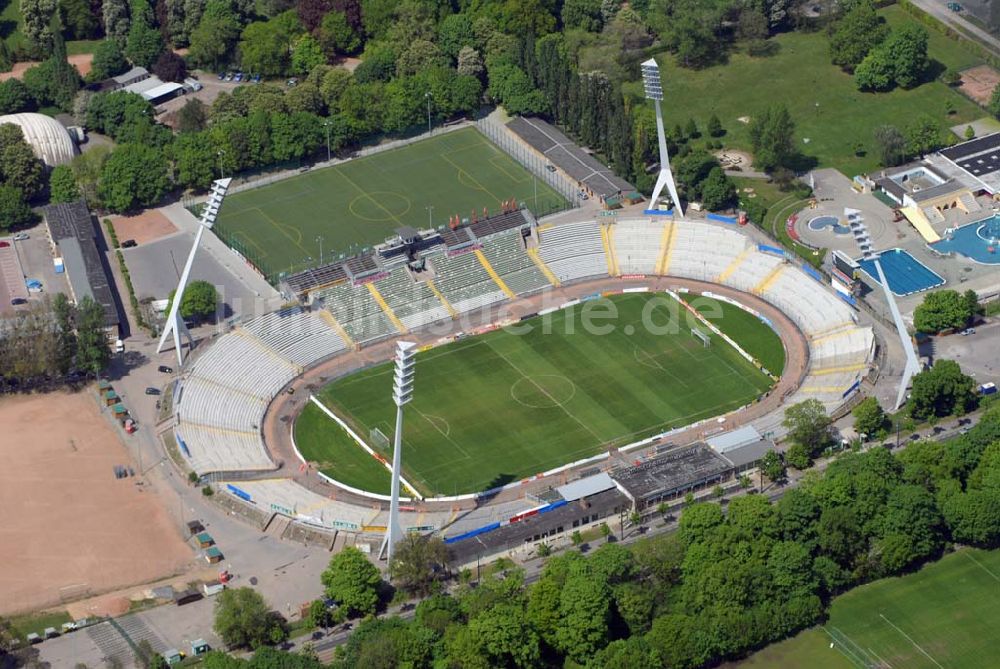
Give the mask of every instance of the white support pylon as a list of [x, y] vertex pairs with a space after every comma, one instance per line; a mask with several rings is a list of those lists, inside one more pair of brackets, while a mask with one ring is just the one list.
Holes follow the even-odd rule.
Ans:
[[161, 352], [166, 341], [172, 334], [179, 367], [183, 365], [181, 333], [187, 338], [189, 350], [193, 349], [193, 338], [183, 319], [180, 314], [180, 305], [188, 282], [195, 257], [205, 230], [212, 227], [217, 217], [227, 190], [231, 182], [231, 177], [214, 181], [212, 185], [211, 192], [199, 219], [199, 223], [194, 242], [190, 251], [176, 289], [157, 348], [157, 353]]
[[393, 387], [393, 400], [397, 407], [393, 452], [390, 509], [386, 532], [380, 551], [380, 555], [385, 555], [388, 561], [391, 562], [395, 546], [403, 536], [399, 515], [399, 503], [401, 472], [401, 456], [403, 425], [403, 408], [412, 398], [416, 344], [412, 342], [397, 341], [395, 368]]
[[660, 163], [659, 173], [648, 209], [656, 209], [658, 200], [665, 186], [673, 202], [674, 208], [678, 218], [683, 218], [684, 213], [670, 166], [661, 107], [661, 102], [663, 98], [662, 83], [658, 65], [655, 59], [651, 58], [641, 64], [646, 99], [653, 100], [655, 109]]

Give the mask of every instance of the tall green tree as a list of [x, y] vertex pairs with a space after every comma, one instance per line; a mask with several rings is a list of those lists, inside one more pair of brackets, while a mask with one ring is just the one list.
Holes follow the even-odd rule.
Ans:
[[815, 399], [810, 399], [788, 407], [784, 413], [783, 426], [788, 430], [787, 437], [793, 442], [801, 445], [809, 453], [810, 457], [814, 457], [825, 447], [831, 443], [832, 439], [829, 430], [831, 422], [822, 403]]
[[914, 326], [918, 331], [926, 333], [936, 333], [948, 329], [965, 327], [973, 316], [975, 307], [961, 294], [954, 290], [937, 290], [925, 294], [921, 304], [914, 310]]
[[139, 144], [123, 144], [111, 153], [101, 170], [98, 193], [105, 206], [112, 211], [121, 212], [131, 210], [139, 206], [149, 206], [159, 201], [169, 188], [169, 165], [163, 152], [157, 148]]
[[951, 360], [937, 360], [931, 369], [920, 372], [913, 377], [911, 391], [908, 403], [911, 415], [917, 418], [929, 418], [933, 416], [961, 415], [974, 408], [977, 400], [975, 379], [962, 373], [959, 363]]
[[266, 644], [281, 641], [287, 634], [279, 615], [273, 612], [259, 593], [248, 587], [226, 589], [217, 596], [214, 605], [215, 620], [212, 627], [226, 645], [232, 647], [257, 648]]
[[[191, 281], [185, 290], [179, 311], [183, 319], [193, 319], [199, 321], [208, 319], [215, 315], [218, 307], [218, 294], [214, 285], [204, 280]], [[169, 312], [176, 291], [170, 291], [166, 312]]]
[[36, 158], [32, 149], [25, 140], [21, 128], [13, 124], [0, 124], [0, 180], [4, 185], [14, 187], [20, 190], [26, 199], [30, 200], [34, 198], [43, 190], [45, 183], [45, 175], [42, 162]]
[[105, 315], [103, 307], [89, 296], [84, 296], [77, 304], [74, 319], [77, 336], [76, 368], [96, 376], [106, 367], [110, 359], [111, 353], [107, 334], [105, 328]]
[[876, 397], [872, 396], [864, 399], [851, 411], [854, 418], [854, 430], [860, 434], [866, 434], [871, 439], [877, 438], [885, 432], [887, 425], [887, 418]]
[[848, 71], [852, 71], [864, 60], [867, 55], [884, 42], [889, 35], [890, 28], [878, 13], [872, 0], [857, 0], [837, 22], [830, 38], [830, 55], [832, 63], [841, 67]]
[[327, 569], [322, 573], [321, 578], [326, 596], [335, 600], [342, 607], [351, 612], [361, 615], [374, 614], [379, 601], [379, 590], [382, 584], [382, 578], [377, 568], [358, 550], [349, 546], [332, 558]]
[[26, 227], [36, 221], [37, 217], [28, 204], [21, 190], [15, 187], [0, 184], [0, 229], [7, 230]]
[[390, 570], [394, 582], [411, 595], [426, 596], [430, 594], [446, 572], [448, 561], [448, 548], [439, 537], [425, 537], [412, 533], [402, 538], [395, 547]]
[[126, 56], [134, 65], [149, 69], [164, 50], [164, 41], [161, 33], [154, 25], [154, 19], [152, 10], [147, 0], [132, 0], [131, 7], [131, 22], [126, 40], [124, 52]]
[[328, 59], [356, 54], [360, 49], [362, 45], [361, 37], [348, 21], [346, 16], [343, 12], [331, 11], [324, 16], [320, 24], [318, 35], [319, 44], [325, 53]]
[[94, 50], [91, 70], [87, 77], [88, 81], [101, 81], [125, 72], [128, 68], [128, 64], [117, 41], [110, 39], [105, 39], [98, 43]]
[[37, 55], [46, 55], [51, 51], [53, 44], [53, 36], [52, 20], [56, 16], [57, 4], [56, 0], [20, 0], [19, 5], [22, 31], [33, 53]]
[[786, 107], [782, 103], [767, 108], [751, 119], [749, 133], [754, 153], [754, 164], [767, 172], [789, 166], [794, 155], [794, 123]]
[[49, 177], [50, 196], [53, 203], [62, 203], [73, 202], [80, 198], [80, 193], [76, 183], [75, 177], [71, 169], [67, 164], [54, 167]]

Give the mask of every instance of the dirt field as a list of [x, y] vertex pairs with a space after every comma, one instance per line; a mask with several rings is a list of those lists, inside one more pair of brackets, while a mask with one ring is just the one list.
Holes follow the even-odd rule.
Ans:
[[139, 245], [147, 243], [176, 232], [177, 228], [161, 213], [155, 210], [149, 210], [133, 216], [125, 216], [111, 217], [113, 227], [120, 243], [130, 239], [135, 240]]
[[[70, 64], [75, 66], [81, 76], [85, 76], [90, 72], [93, 59], [93, 54], [78, 54], [68, 56], [67, 59]], [[11, 71], [0, 73], [0, 82], [12, 78], [21, 79], [25, 71], [40, 63], [28, 61], [24, 62], [15, 63]]]
[[161, 578], [188, 568], [194, 563], [194, 553], [181, 538], [179, 530], [155, 493], [136, 485], [138, 478], [114, 479], [113, 465], [135, 466], [130, 455], [99, 410], [93, 389], [74, 394], [64, 393], [0, 398], [0, 509], [4, 510], [0, 533], [0, 614], [56, 605], [67, 599]]
[[988, 65], [981, 65], [961, 72], [961, 83], [959, 88], [966, 96], [984, 106], [989, 102], [992, 92], [1000, 81], [1000, 72]]

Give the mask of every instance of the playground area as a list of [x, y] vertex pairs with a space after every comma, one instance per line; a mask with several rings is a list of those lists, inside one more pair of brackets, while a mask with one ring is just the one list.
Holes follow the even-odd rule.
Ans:
[[5, 464], [0, 473], [0, 506], [7, 511], [0, 533], [0, 615], [64, 604], [69, 601], [129, 585], [143, 583], [186, 570], [194, 558], [161, 500], [138, 476], [115, 479], [114, 466], [136, 467], [89, 389], [76, 393], [2, 397], [0, 401], [0, 460]]

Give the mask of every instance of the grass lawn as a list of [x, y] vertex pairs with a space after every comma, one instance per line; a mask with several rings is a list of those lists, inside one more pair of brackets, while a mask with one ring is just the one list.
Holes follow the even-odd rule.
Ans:
[[[713, 113], [719, 117], [727, 133], [721, 140], [728, 146], [750, 150], [747, 125], [738, 121], [739, 117], [751, 117], [767, 106], [779, 102], [786, 105], [796, 125], [795, 135], [798, 149], [823, 167], [835, 167], [848, 176], [870, 171], [878, 167], [878, 157], [873, 145], [873, 128], [888, 123], [905, 129], [920, 112], [929, 114], [945, 128], [981, 117], [983, 112], [965, 97], [938, 81], [932, 81], [911, 90], [896, 90], [886, 93], [862, 93], [857, 90], [851, 76], [829, 63], [828, 38], [823, 32], [808, 33], [793, 32], [777, 36], [778, 52], [772, 57], [752, 58], [741, 52], [731, 54], [727, 63], [698, 70], [680, 68], [672, 56], [665, 54], [658, 56], [668, 102], [663, 110], [669, 127], [693, 117], [702, 129]], [[959, 44], [930, 31], [930, 57], [939, 63], [937, 70], [975, 64], [979, 61]], [[890, 23], [900, 23], [908, 18], [897, 7], [882, 11]], [[633, 82], [626, 89], [641, 97], [641, 82]], [[865, 156], [855, 156], [854, 147], [859, 142], [867, 149]], [[946, 115], [946, 103], [953, 104], [956, 114]]]
[[8, 619], [11, 624], [15, 635], [23, 640], [28, 634], [33, 632], [42, 635], [44, 631], [47, 627], [52, 627], [61, 632], [61, 628], [62, 624], [71, 621], [69, 614], [64, 611], [32, 614], [22, 616], [15, 616]]
[[742, 206], [748, 200], [749, 194], [743, 191], [746, 187], [753, 188], [757, 199], [767, 207], [762, 228], [781, 242], [782, 245], [815, 267], [820, 268], [827, 249], [816, 250], [795, 241], [788, 235], [785, 223], [788, 217], [802, 209], [808, 202], [793, 192], [782, 192], [776, 184], [759, 179], [737, 177], [733, 179], [738, 188]]
[[793, 639], [764, 649], [739, 665], [740, 669], [763, 667], [808, 667], [818, 669], [839, 669], [843, 667], [905, 667], [909, 669], [969, 669], [995, 665], [992, 659], [1000, 653], [1000, 641], [995, 632], [1000, 620], [996, 599], [1000, 585], [1000, 552], [964, 549], [910, 575], [882, 580], [856, 589], [834, 600], [828, 621], [822, 628], [801, 634]]
[[470, 127], [393, 150], [365, 157], [229, 196], [216, 224], [223, 237], [234, 237], [237, 246], [268, 275], [319, 264], [321, 242], [325, 259], [332, 259], [337, 254], [383, 241], [402, 225], [420, 228], [445, 226], [452, 215], [470, 217], [473, 211], [480, 217], [485, 206], [492, 213], [498, 212], [502, 201], [513, 198], [525, 203], [539, 215], [565, 207], [566, 201], [475, 130]]
[[[473, 492], [514, 481], [668, 429], [727, 412], [753, 400], [772, 385], [770, 380], [720, 339], [714, 337], [708, 349], [692, 337], [686, 319], [678, 327], [674, 314], [687, 313], [666, 295], [630, 294], [609, 299], [618, 316], [591, 322], [608, 332], [585, 329], [581, 309], [571, 309], [540, 317], [519, 326], [519, 331], [499, 330], [421, 353], [417, 356], [414, 399], [406, 408], [403, 463], [407, 478], [427, 494], [452, 494]], [[319, 398], [366, 438], [373, 426], [391, 436], [396, 412], [390, 398], [392, 367], [383, 364], [333, 382], [319, 393]], [[352, 486], [363, 482], [351, 478], [355, 471], [340, 472], [336, 465], [342, 454], [330, 447], [334, 440], [311, 444], [310, 431], [296, 429], [297, 446], [330, 466], [330, 475]], [[767, 325], [748, 318], [735, 340], [754, 340]], [[655, 328], [642, 326], [644, 309]]]
[[305, 459], [316, 464], [321, 472], [347, 485], [380, 494], [390, 494], [391, 477], [387, 469], [358, 445], [349, 434], [327, 416], [313, 403], [309, 401], [295, 423], [294, 434], [296, 445]]
[[739, 343], [742, 348], [775, 375], [781, 375], [785, 361], [785, 352], [780, 337], [769, 327], [757, 327], [761, 322], [757, 317], [734, 305], [702, 296], [690, 299], [691, 305], [724, 333]]

